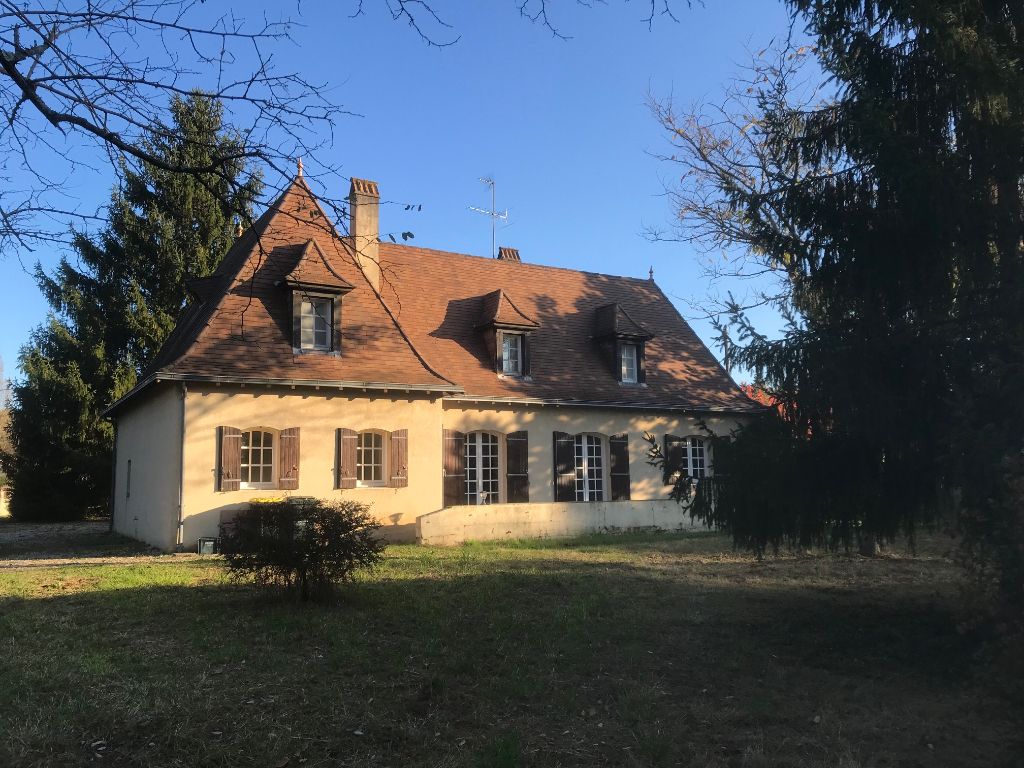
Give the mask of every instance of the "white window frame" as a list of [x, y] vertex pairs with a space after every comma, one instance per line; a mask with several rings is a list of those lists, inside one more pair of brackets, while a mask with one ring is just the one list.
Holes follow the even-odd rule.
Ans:
[[696, 480], [712, 475], [712, 468], [710, 446], [706, 438], [698, 436], [686, 436], [681, 444], [685, 453], [686, 469], [686, 475]]
[[620, 373], [622, 383], [635, 384], [639, 382], [639, 348], [638, 344], [629, 342], [623, 342], [620, 348]]
[[[332, 351], [334, 301], [331, 297], [307, 294], [302, 292], [300, 302], [300, 333], [299, 346], [302, 350], [325, 351]], [[321, 343], [316, 337], [322, 333], [324, 339]], [[322, 323], [323, 327], [318, 327], [318, 323]], [[310, 323], [307, 329], [307, 319]]]
[[[273, 489], [277, 488], [278, 480], [277, 462], [279, 446], [279, 431], [268, 427], [251, 427], [241, 431], [240, 482], [239, 489], [258, 490]], [[242, 474], [247, 468], [250, 472], [253, 466], [270, 468], [270, 481], [262, 481], [255, 482], [242, 480]], [[252, 445], [252, 436], [255, 432], [261, 434], [261, 446], [255, 449]], [[251, 461], [253, 450], [259, 450], [261, 454], [261, 460], [259, 464], [253, 465]], [[263, 443], [263, 435], [271, 435], [271, 445], [268, 449]], [[269, 465], [266, 461], [266, 453], [269, 450]]]
[[[504, 333], [502, 336], [502, 371], [503, 375], [518, 376], [522, 375], [523, 367], [523, 334], [515, 333]], [[513, 349], [515, 353], [514, 357], [515, 361], [515, 365], [510, 365], [510, 360], [512, 357], [509, 353]]]
[[[607, 441], [604, 435], [589, 433], [583, 433], [574, 435], [575, 500], [579, 502], [588, 502], [605, 501], [608, 494], [608, 452]], [[596, 461], [592, 451], [595, 446], [597, 450]]]
[[[463, 496], [465, 505], [482, 505], [503, 503], [504, 499], [505, 472], [504, 463], [504, 442], [500, 434], [485, 430], [466, 432], [464, 456], [465, 483]], [[493, 459], [491, 478], [481, 479], [485, 459]], [[481, 482], [489, 484], [494, 490], [481, 490]]]
[[[386, 487], [388, 482], [388, 463], [389, 446], [384, 433], [379, 430], [364, 430], [357, 433], [356, 456], [356, 487], [363, 488]], [[367, 463], [363, 460], [367, 451], [374, 452], [380, 451], [380, 479], [374, 480], [365, 480], [360, 478], [366, 467], [377, 467], [376, 463]], [[379, 440], [380, 445], [363, 446], [364, 437], [374, 437]]]

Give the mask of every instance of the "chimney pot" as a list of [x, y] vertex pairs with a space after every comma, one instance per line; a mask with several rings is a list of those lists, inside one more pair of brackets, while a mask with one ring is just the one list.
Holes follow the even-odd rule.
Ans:
[[509, 261], [520, 262], [521, 260], [518, 249], [514, 248], [501, 246], [498, 251], [497, 259]]

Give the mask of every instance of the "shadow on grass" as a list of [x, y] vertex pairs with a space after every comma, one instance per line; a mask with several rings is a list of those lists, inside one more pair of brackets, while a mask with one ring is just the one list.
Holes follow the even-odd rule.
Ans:
[[480, 562], [454, 556], [447, 562], [388, 569], [346, 588], [336, 603], [313, 605], [260, 596], [248, 587], [221, 583], [210, 564], [178, 569], [177, 584], [145, 586], [159, 565], [138, 565], [114, 583], [114, 569], [87, 568], [73, 594], [0, 600], [0, 636], [11, 639], [0, 669], [7, 684], [0, 693], [0, 744], [11, 764], [76, 762], [100, 753], [107, 765], [272, 765], [307, 760], [306, 764], [501, 765], [687, 764], [718, 765], [1001, 764], [1013, 748], [1013, 713], [972, 680], [967, 642], [956, 633], [953, 608], [926, 584], [900, 589], [816, 591], [791, 585], [707, 580], [695, 572], [664, 573], [620, 563], [569, 562], [552, 558]]

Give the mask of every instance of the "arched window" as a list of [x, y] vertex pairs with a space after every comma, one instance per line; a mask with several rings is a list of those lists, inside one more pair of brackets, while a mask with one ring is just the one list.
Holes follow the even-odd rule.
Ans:
[[264, 428], [255, 428], [241, 432], [240, 488], [263, 489], [276, 487], [276, 467], [275, 456], [276, 436], [275, 432]]
[[386, 468], [385, 433], [377, 430], [366, 430], [358, 433], [356, 456], [356, 479], [358, 487], [374, 487], [386, 485]]
[[575, 478], [575, 491], [576, 501], [603, 501], [605, 497], [605, 465], [604, 436], [595, 434], [579, 434], [574, 436]]
[[499, 503], [500, 497], [499, 439], [495, 434], [483, 431], [467, 433], [465, 443], [465, 490], [466, 504], [473, 505]]

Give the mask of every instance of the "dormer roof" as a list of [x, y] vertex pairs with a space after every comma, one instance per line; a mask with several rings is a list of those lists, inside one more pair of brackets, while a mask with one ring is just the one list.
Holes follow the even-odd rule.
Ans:
[[337, 272], [330, 264], [314, 239], [309, 239], [303, 247], [294, 266], [284, 277], [284, 282], [292, 287], [337, 294], [344, 293], [352, 290], [354, 286]]
[[533, 329], [539, 327], [539, 323], [521, 311], [503, 289], [498, 289], [484, 296], [481, 303], [481, 312], [477, 327], [491, 327], [515, 329]]
[[654, 334], [650, 333], [644, 326], [634, 320], [622, 305], [616, 301], [597, 308], [594, 313], [594, 338], [616, 338], [640, 341], [646, 341], [654, 338]]

